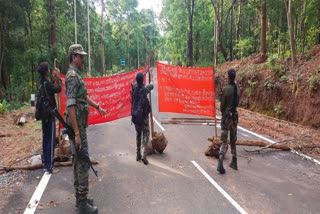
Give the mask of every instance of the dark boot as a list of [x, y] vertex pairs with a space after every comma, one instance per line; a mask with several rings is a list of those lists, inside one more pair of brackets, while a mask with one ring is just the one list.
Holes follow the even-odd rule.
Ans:
[[235, 170], [239, 169], [237, 167], [237, 158], [236, 157], [232, 157], [232, 162], [228, 165]]
[[[93, 199], [89, 198], [88, 197], [87, 202], [88, 204], [92, 206], [94, 206], [94, 202]], [[78, 209], [79, 208], [79, 204], [80, 200], [79, 201], [78, 197], [76, 197], [76, 208]]]
[[142, 157], [141, 154], [137, 153], [136, 160], [136, 161], [140, 161]]
[[78, 212], [80, 214], [97, 214], [98, 212], [98, 208], [95, 206], [93, 206], [89, 204], [87, 199], [83, 200], [81, 200], [79, 201]]
[[145, 156], [141, 159], [142, 161], [145, 165], [148, 165], [148, 161], [146, 156]]
[[218, 165], [217, 168], [217, 172], [218, 170], [220, 174], [225, 174], [225, 170], [223, 166], [223, 155], [220, 154], [219, 157]]

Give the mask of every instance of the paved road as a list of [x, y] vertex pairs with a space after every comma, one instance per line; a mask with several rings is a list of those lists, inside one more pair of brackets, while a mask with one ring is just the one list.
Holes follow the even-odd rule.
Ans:
[[[135, 161], [135, 135], [134, 126], [130, 124], [130, 117], [119, 120], [101, 125], [89, 126], [88, 131], [90, 146], [90, 154], [101, 162], [95, 166], [99, 173], [98, 179], [90, 171], [90, 196], [94, 198], [100, 213], [107, 213], [124, 214], [131, 213], [152, 214], [175, 213], [179, 214], [218, 213], [291, 213], [320, 213], [320, 207], [319, 199], [320, 193], [320, 167], [292, 153], [272, 150], [258, 154], [244, 152], [244, 147], [238, 146], [238, 172], [227, 166], [231, 158], [230, 149], [226, 157], [225, 166], [227, 171], [225, 175], [219, 175], [216, 170], [217, 160], [203, 155], [208, 144], [207, 137], [214, 135], [214, 126], [202, 125], [177, 125], [167, 124], [163, 125], [165, 136], [169, 139], [169, 144], [163, 155], [149, 155], [149, 165], [147, 166]], [[36, 213], [75, 213], [72, 180], [72, 171], [70, 167], [60, 168], [60, 172], [52, 175], [38, 206]], [[14, 213], [20, 209], [24, 211], [43, 173], [40, 169], [29, 173], [28, 180], [22, 187], [16, 195], [11, 198], [11, 203], [0, 212], [2, 213]], [[238, 134], [239, 139], [256, 139], [257, 137], [240, 130]], [[155, 113], [155, 118], [159, 120], [164, 117], [177, 117], [177, 114]], [[156, 90], [153, 94], [153, 109], [157, 109], [157, 96]], [[156, 126], [156, 131], [161, 131], [160, 127]]]

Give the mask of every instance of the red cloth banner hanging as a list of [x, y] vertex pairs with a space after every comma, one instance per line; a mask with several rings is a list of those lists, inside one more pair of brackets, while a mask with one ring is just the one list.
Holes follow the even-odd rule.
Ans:
[[[90, 106], [90, 111], [88, 123], [90, 125], [102, 123], [115, 120], [126, 117], [131, 115], [131, 104], [130, 100], [131, 82], [135, 82], [135, 77], [138, 72], [142, 72], [145, 73], [145, 68], [142, 67], [136, 70], [124, 73], [106, 77], [92, 78], [83, 78], [88, 92], [89, 97], [97, 103], [106, 110], [107, 114], [105, 116], [101, 116], [97, 110]], [[62, 115], [66, 109], [66, 104], [67, 98], [65, 92], [65, 75], [61, 75], [62, 81], [62, 90], [60, 94], [60, 111]]]
[[174, 66], [157, 62], [158, 93], [159, 112], [171, 112], [215, 117], [214, 108], [215, 108], [214, 89], [214, 67], [200, 68], [191, 68]]

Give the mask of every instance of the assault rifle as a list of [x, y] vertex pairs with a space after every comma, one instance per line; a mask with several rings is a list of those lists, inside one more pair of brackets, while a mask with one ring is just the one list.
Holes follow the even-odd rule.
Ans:
[[64, 131], [63, 129], [63, 134], [67, 134], [69, 136], [71, 149], [72, 156], [75, 156], [83, 158], [89, 165], [93, 171], [96, 176], [98, 177], [98, 172], [94, 169], [90, 159], [87, 155], [84, 155], [81, 151], [77, 151], [75, 144], [75, 136], [74, 131], [71, 126], [68, 125], [63, 119], [55, 107], [51, 112], [52, 115], [58, 119], [65, 129]]

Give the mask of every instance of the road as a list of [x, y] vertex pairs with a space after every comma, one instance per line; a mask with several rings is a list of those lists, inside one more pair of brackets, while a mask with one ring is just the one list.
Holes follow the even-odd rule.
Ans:
[[[214, 135], [214, 126], [196, 124], [190, 125], [163, 124], [164, 132], [159, 126], [155, 124], [156, 131], [162, 131], [170, 142], [163, 154], [157, 154], [149, 156], [149, 166], [135, 160], [135, 131], [129, 117], [104, 124], [91, 126], [88, 129], [91, 156], [100, 162], [95, 167], [99, 172], [98, 179], [90, 171], [90, 197], [94, 198], [95, 202], [99, 209], [99, 213], [125, 214], [129, 213], [154, 214], [166, 214], [247, 213], [279, 213], [283, 214], [304, 213], [320, 213], [320, 207], [319, 199], [320, 193], [320, 167], [290, 152], [271, 150], [260, 153], [248, 153], [244, 151], [245, 147], [238, 146], [238, 170], [236, 171], [228, 167], [231, 158], [230, 149], [225, 158], [226, 175], [221, 175], [216, 171], [217, 159], [204, 156], [204, 152], [209, 143], [206, 139]], [[52, 175], [43, 193], [35, 213], [55, 214], [60, 213], [76, 213], [74, 206], [72, 167], [61, 168], [58, 173]], [[19, 210], [23, 213], [43, 175], [42, 170], [28, 172], [28, 178], [19, 191], [10, 199], [10, 203], [0, 211], [3, 213], [15, 213]], [[185, 117], [186, 115], [171, 114], [154, 112], [155, 119], [159, 121], [165, 117]], [[257, 139], [258, 137], [239, 129], [238, 134], [238, 139]], [[157, 111], [157, 93], [156, 88], [152, 93], [153, 109]]]

